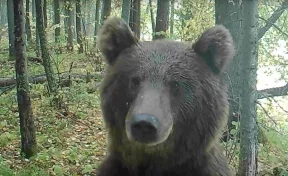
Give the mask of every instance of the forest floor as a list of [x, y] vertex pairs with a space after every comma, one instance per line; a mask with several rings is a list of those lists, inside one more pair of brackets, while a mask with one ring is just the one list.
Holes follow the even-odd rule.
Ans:
[[[41, 176], [50, 175], [92, 175], [106, 153], [106, 132], [105, 132], [100, 109], [99, 95], [98, 90], [90, 92], [88, 91], [101, 81], [97, 78], [88, 83], [84, 80], [72, 80], [72, 84], [68, 87], [61, 87], [60, 93], [67, 108], [62, 110], [58, 110], [50, 105], [50, 100], [47, 93], [46, 83], [38, 84], [30, 84], [30, 88], [33, 114], [35, 123], [38, 152], [36, 156], [28, 160], [20, 156], [20, 135], [18, 109], [16, 95], [16, 89], [12, 87], [6, 89], [0, 88], [0, 94], [1, 98], [0, 105], [0, 175], [7, 176], [30, 176], [37, 175]], [[83, 55], [75, 53], [69, 54], [66, 53], [53, 57], [54, 63], [58, 63], [58, 69], [60, 72], [71, 71], [75, 73], [84, 75], [88, 72], [95, 73], [95, 60]], [[14, 61], [8, 61], [7, 51], [0, 52], [0, 72], [1, 78], [8, 78], [15, 77], [14, 66]], [[28, 65], [29, 75], [38, 75], [44, 73], [43, 66], [39, 63], [28, 60]], [[73, 68], [70, 67], [73, 61]]]

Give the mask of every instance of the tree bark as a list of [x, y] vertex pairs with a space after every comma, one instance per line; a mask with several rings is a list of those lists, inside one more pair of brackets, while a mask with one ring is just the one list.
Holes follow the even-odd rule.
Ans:
[[[44, 25], [46, 29], [48, 26], [47, 10], [47, 0], [43, 0], [43, 11]], [[36, 11], [37, 13], [37, 10]]]
[[31, 26], [30, 23], [30, 8], [29, 10], [30, 6], [30, 0], [26, 0], [26, 13], [25, 17], [26, 21], [25, 26], [27, 36], [27, 40], [29, 44], [32, 42]]
[[[36, 43], [35, 52], [37, 57], [42, 57], [40, 43], [39, 33], [37, 27], [36, 28], [35, 36], [36, 34], [35, 43]], [[36, 26], [37, 26], [37, 20], [36, 22]]]
[[103, 0], [102, 13], [101, 20], [101, 24], [103, 24], [103, 23], [111, 14], [111, 0]]
[[0, 23], [1, 26], [6, 24], [7, 22], [7, 7], [6, 3], [7, 1], [2, 0], [1, 2], [0, 0], [1, 8], [0, 9], [1, 13], [0, 11], [1, 21], [0, 20], [1, 25]]
[[7, 10], [8, 26], [9, 43], [9, 54], [10, 60], [14, 60], [15, 43], [14, 26], [14, 18], [13, 1], [11, 0], [7, 0]]
[[154, 36], [155, 30], [155, 22], [153, 10], [152, 4], [152, 0], [149, 0], [149, 4], [150, 14], [151, 20], [152, 34], [152, 38]]
[[257, 170], [257, 113], [256, 109], [257, 109], [256, 103], [257, 99], [257, 68], [258, 62], [257, 58], [258, 48], [258, 0], [250, 0], [248, 1], [242, 1], [243, 5], [243, 14], [241, 32], [241, 46], [239, 47], [241, 58], [241, 86], [240, 111], [241, 116], [240, 121], [240, 148], [239, 163], [238, 174], [242, 176], [256, 176]]
[[95, 17], [95, 21], [94, 36], [94, 41], [93, 46], [96, 47], [97, 41], [97, 37], [99, 25], [100, 17], [100, 0], [96, 0], [96, 4]]
[[40, 44], [42, 55], [43, 60], [43, 64], [46, 76], [47, 77], [48, 87], [49, 92], [56, 96], [57, 92], [57, 88], [56, 86], [55, 75], [53, 69], [51, 60], [47, 45], [48, 44], [47, 42], [46, 33], [44, 25], [42, 9], [43, 9], [43, 5], [41, 0], [36, 0], [35, 4], [36, 6], [36, 14], [37, 12], [36, 21], [36, 25], [38, 32], [38, 33], [40, 40]]
[[241, 73], [240, 68], [240, 63], [241, 57], [238, 49], [240, 44], [240, 31], [239, 31], [241, 23], [241, 16], [242, 14], [241, 9], [242, 7], [241, 0], [234, 0], [234, 3], [226, 1], [220, 0], [215, 0], [215, 19], [216, 24], [221, 24], [225, 26], [230, 32], [234, 41], [235, 47], [237, 52], [235, 56], [229, 66], [226, 73], [225, 72], [224, 77], [228, 86], [229, 112], [229, 116], [227, 125], [228, 127], [228, 131], [224, 132], [223, 138], [222, 138], [225, 142], [229, 140], [234, 135], [230, 135], [230, 132], [235, 126], [232, 125], [232, 121], [238, 121], [240, 117], [240, 94], [241, 90], [240, 73]]
[[169, 18], [169, 0], [158, 0], [157, 7], [157, 12], [156, 23], [155, 32], [153, 36], [153, 40], [162, 39], [167, 37], [166, 31], [168, 30]]
[[175, 0], [171, 0], [171, 8], [170, 23], [170, 35], [172, 36], [174, 33], [174, 18], [175, 10], [174, 6], [175, 4]]
[[33, 21], [36, 21], [36, 10], [35, 1], [37, 0], [32, 0], [32, 17]]
[[83, 36], [81, 24], [82, 15], [81, 12], [81, 0], [76, 0], [76, 28], [77, 38], [77, 42], [79, 46], [78, 52], [81, 53], [85, 52], [84, 51], [83, 46]]
[[67, 28], [67, 49], [68, 51], [72, 51], [74, 50], [73, 39], [74, 38], [73, 33], [74, 28], [73, 23], [74, 19], [73, 12], [73, 7], [72, 0], [66, 0], [66, 5], [65, 10], [68, 16], [67, 25], [68, 25]]
[[122, 0], [122, 11], [121, 18], [125, 20], [128, 25], [129, 23], [130, 12], [131, 6], [131, 0]]
[[25, 26], [23, 0], [14, 0], [10, 2], [14, 3], [15, 40], [15, 66], [17, 86], [17, 95], [18, 107], [20, 122], [21, 144], [21, 154], [24, 154], [25, 158], [29, 158], [37, 153], [37, 147], [35, 131], [34, 123], [31, 105], [30, 94], [28, 79], [27, 66], [25, 54], [25, 39], [24, 30]]
[[141, 0], [133, 0], [133, 3], [131, 5], [130, 16], [129, 25], [131, 29], [135, 34], [139, 39], [140, 37], [141, 29], [140, 27], [141, 23], [140, 25], [141, 13], [140, 8], [141, 4]]
[[60, 4], [59, 0], [54, 0], [54, 25], [58, 25], [57, 26], [55, 29], [55, 42], [58, 43], [59, 43], [60, 31], [61, 33], [60, 28]]

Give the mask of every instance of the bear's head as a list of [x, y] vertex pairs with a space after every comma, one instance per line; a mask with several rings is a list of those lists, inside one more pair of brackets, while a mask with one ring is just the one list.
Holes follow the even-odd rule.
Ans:
[[165, 40], [158, 40], [150, 42], [139, 42], [127, 24], [121, 18], [113, 17], [106, 20], [98, 36], [98, 45], [107, 62], [107, 68], [106, 73], [101, 90], [101, 103], [104, 119], [109, 131], [110, 137], [120, 145], [126, 141], [142, 146], [147, 148], [166, 144], [177, 143], [184, 147], [193, 149], [201, 147], [207, 148], [215, 140], [219, 137], [219, 133], [226, 121], [227, 115], [227, 95], [225, 87], [222, 83], [221, 78], [221, 74], [224, 70], [229, 60], [233, 59], [234, 53], [234, 48], [232, 38], [228, 30], [221, 26], [216, 26], [206, 30], [194, 44]]

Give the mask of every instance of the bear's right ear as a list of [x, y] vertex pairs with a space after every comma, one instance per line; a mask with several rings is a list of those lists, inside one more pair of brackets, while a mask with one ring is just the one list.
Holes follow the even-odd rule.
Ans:
[[116, 17], [111, 17], [105, 21], [101, 29], [98, 34], [98, 43], [97, 41], [100, 50], [106, 59], [108, 63], [109, 64], [113, 64], [116, 59], [123, 50], [137, 44], [138, 40], [125, 21], [120, 18]]
[[235, 53], [234, 43], [231, 35], [228, 29], [221, 25], [220, 25], [213, 27], [205, 31], [197, 41], [192, 46], [195, 52], [203, 58], [206, 63], [211, 69], [213, 72], [217, 74], [223, 71], [226, 67], [230, 60], [234, 57]]

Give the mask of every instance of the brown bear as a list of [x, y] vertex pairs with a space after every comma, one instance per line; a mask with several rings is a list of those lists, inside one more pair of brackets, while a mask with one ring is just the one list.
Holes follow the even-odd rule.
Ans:
[[141, 42], [137, 39], [129, 27], [121, 18], [111, 17], [105, 21], [98, 36], [98, 45], [107, 62], [107, 68], [100, 92], [102, 113], [107, 128], [109, 141], [108, 154], [97, 171], [99, 176], [232, 176], [219, 142], [221, 131], [227, 120], [228, 105], [226, 87], [223, 83], [221, 74], [229, 61], [233, 58], [235, 52], [232, 38], [228, 30], [221, 25], [213, 27], [205, 31], [194, 44], [165, 39], [161, 40]]

